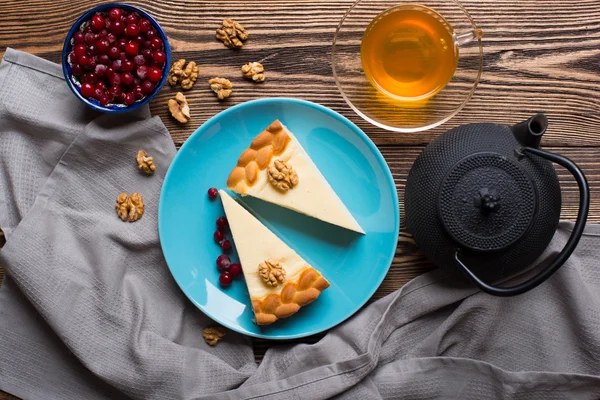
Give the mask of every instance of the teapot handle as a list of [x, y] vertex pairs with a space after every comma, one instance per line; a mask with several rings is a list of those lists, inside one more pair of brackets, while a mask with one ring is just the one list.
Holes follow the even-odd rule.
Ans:
[[460, 259], [460, 249], [457, 249], [455, 256], [456, 263], [472, 282], [476, 284], [480, 290], [491, 295], [505, 297], [519, 295], [536, 287], [545, 281], [563, 265], [575, 249], [583, 233], [589, 210], [590, 196], [589, 185], [583, 173], [576, 164], [565, 157], [533, 147], [524, 147], [521, 151], [533, 154], [551, 161], [560, 165], [567, 169], [574, 177], [577, 182], [580, 194], [578, 215], [572, 232], [564, 247], [553, 262], [551, 263], [535, 276], [528, 280], [515, 286], [507, 287], [492, 286], [484, 282], [475, 275]]

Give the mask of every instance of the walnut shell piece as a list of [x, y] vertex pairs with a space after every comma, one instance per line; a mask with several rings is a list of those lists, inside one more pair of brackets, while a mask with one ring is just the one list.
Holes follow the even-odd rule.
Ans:
[[227, 18], [222, 21], [222, 26], [216, 30], [216, 38], [222, 41], [225, 46], [232, 49], [236, 48], [240, 48], [243, 46], [243, 42], [248, 39], [248, 34], [245, 28], [240, 24], [234, 20], [229, 18]]
[[223, 100], [231, 95], [233, 88], [232, 83], [228, 79], [215, 77], [217, 78], [210, 79], [208, 82], [210, 86], [211, 90], [212, 90], [216, 93], [219, 100]]
[[264, 68], [262, 64], [258, 62], [249, 62], [241, 67], [242, 74], [246, 78], [254, 81], [255, 82], [263, 82], [265, 79]]
[[197, 79], [199, 72], [199, 68], [194, 61], [190, 61], [183, 72], [181, 79], [181, 86], [183, 90], [188, 90], [192, 88]]
[[174, 118], [181, 123], [186, 123], [191, 117], [190, 112], [189, 105], [183, 93], [179, 92], [176, 95], [175, 99], [170, 99], [168, 102], [169, 111]]
[[211, 346], [215, 346], [226, 334], [226, 332], [224, 328], [220, 326], [213, 326], [211, 327], [204, 328], [202, 333], [205, 340], [207, 344]]
[[271, 286], [276, 287], [284, 282], [286, 276], [286, 272], [283, 266], [280, 262], [275, 262], [271, 260], [266, 260], [259, 264], [258, 271], [259, 276], [261, 277], [266, 284]]
[[185, 59], [181, 59], [173, 63], [169, 71], [167, 80], [170, 85], [172, 86], [176, 86], [183, 74], [183, 67], [185, 64], [186, 60]]
[[299, 178], [296, 172], [290, 164], [278, 159], [273, 161], [273, 163], [267, 170], [267, 175], [269, 183], [276, 189], [282, 192], [286, 192], [296, 186], [299, 182]]
[[136, 159], [138, 166], [139, 170], [149, 175], [153, 174], [157, 168], [153, 162], [153, 157], [148, 156], [148, 154], [142, 149], [140, 149], [137, 154]]
[[131, 197], [127, 195], [127, 193], [123, 192], [117, 197], [116, 206], [116, 210], [119, 217], [125, 222], [134, 222], [138, 220], [143, 216], [144, 212], [144, 207], [143, 198], [141, 194], [137, 193], [132, 193]]

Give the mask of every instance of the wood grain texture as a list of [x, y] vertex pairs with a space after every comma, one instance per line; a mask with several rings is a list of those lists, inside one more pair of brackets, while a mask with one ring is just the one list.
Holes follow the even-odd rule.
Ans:
[[[129, 2], [143, 7], [154, 15], [168, 33], [173, 52], [173, 59], [184, 58], [197, 61], [200, 66], [200, 76], [194, 89], [187, 93], [193, 117], [187, 125], [179, 125], [169, 114], [165, 103], [176, 91], [166, 86], [151, 104], [152, 113], [161, 117], [179, 146], [197, 127], [219, 111], [251, 99], [276, 96], [290, 96], [318, 102], [343, 114], [364, 130], [379, 147], [391, 167], [401, 200], [409, 167], [424, 146], [443, 131], [457, 125], [477, 121], [489, 121], [513, 124], [539, 111], [547, 112], [550, 126], [543, 143], [547, 149], [570, 157], [584, 170], [592, 187], [592, 198], [589, 222], [600, 222], [600, 2], [596, 0], [498, 0], [468, 0], [463, 2], [484, 34], [484, 68], [481, 81], [472, 99], [454, 119], [438, 128], [426, 132], [406, 134], [391, 133], [371, 126], [353, 113], [339, 94], [331, 73], [330, 51], [335, 28], [351, 1], [283, 0], [255, 2], [154, 0]], [[7, 46], [30, 52], [59, 63], [64, 36], [74, 21], [97, 2], [89, 0], [38, 0], [30, 2], [3, 0], [0, 4], [0, 56]], [[403, 231], [400, 236], [398, 249], [388, 276], [373, 298], [379, 298], [392, 292], [417, 275], [433, 268], [420, 253], [408, 234]], [[223, 17], [232, 17], [244, 24], [250, 33], [250, 38], [242, 50], [227, 50], [213, 35]], [[564, 201], [562, 218], [574, 219], [576, 214], [577, 187], [566, 171], [559, 169]], [[234, 85], [234, 94], [227, 100], [219, 104], [205, 81], [216, 76], [230, 78]], [[247, 61], [260, 61], [266, 66], [267, 81], [259, 85], [243, 80], [239, 70]], [[273, 342], [256, 340], [255, 351], [258, 362]], [[319, 340], [318, 336], [302, 340], [309, 343]], [[0, 394], [0, 400], [13, 398]]]

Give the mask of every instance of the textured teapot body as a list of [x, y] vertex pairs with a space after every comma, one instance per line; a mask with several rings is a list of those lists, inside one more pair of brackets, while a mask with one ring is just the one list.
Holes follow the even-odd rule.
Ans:
[[561, 198], [560, 187], [554, 167], [550, 161], [522, 152], [524, 138], [536, 147], [540, 140], [533, 135], [519, 137], [510, 126], [482, 123], [460, 126], [443, 134], [429, 144], [415, 162], [409, 174], [405, 192], [406, 227], [427, 257], [440, 267], [456, 269], [456, 253], [460, 250], [462, 261], [471, 267], [474, 273], [486, 280], [493, 280], [510, 275], [526, 267], [538, 258], [551, 241], [560, 219]]

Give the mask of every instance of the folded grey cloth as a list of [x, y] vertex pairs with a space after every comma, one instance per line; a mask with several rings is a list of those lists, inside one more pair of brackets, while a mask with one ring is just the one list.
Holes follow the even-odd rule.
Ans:
[[[260, 367], [255, 367], [250, 342], [232, 331], [215, 348], [205, 345], [200, 330], [212, 322], [186, 300], [172, 279], [160, 251], [156, 223], [159, 189], [175, 150], [165, 127], [146, 110], [121, 116], [97, 114], [86, 109], [67, 90], [57, 65], [8, 49], [0, 68], [0, 224], [7, 234], [7, 244], [0, 254], [0, 262], [11, 276], [0, 289], [0, 388], [26, 399], [101, 399], [105, 398], [192, 399], [323, 399], [336, 396], [345, 399], [596, 399], [600, 397], [600, 226], [589, 226], [574, 255], [549, 281], [529, 293], [513, 298], [492, 298], [438, 270], [424, 275], [369, 306], [314, 345], [283, 346], [268, 351]], [[114, 210], [115, 197], [122, 191], [143, 193], [147, 211], [141, 220], [132, 224], [120, 222]], [[157, 173], [150, 178], [136, 172], [134, 157], [140, 147], [156, 157]], [[562, 223], [542, 262], [564, 244], [571, 225]]]

